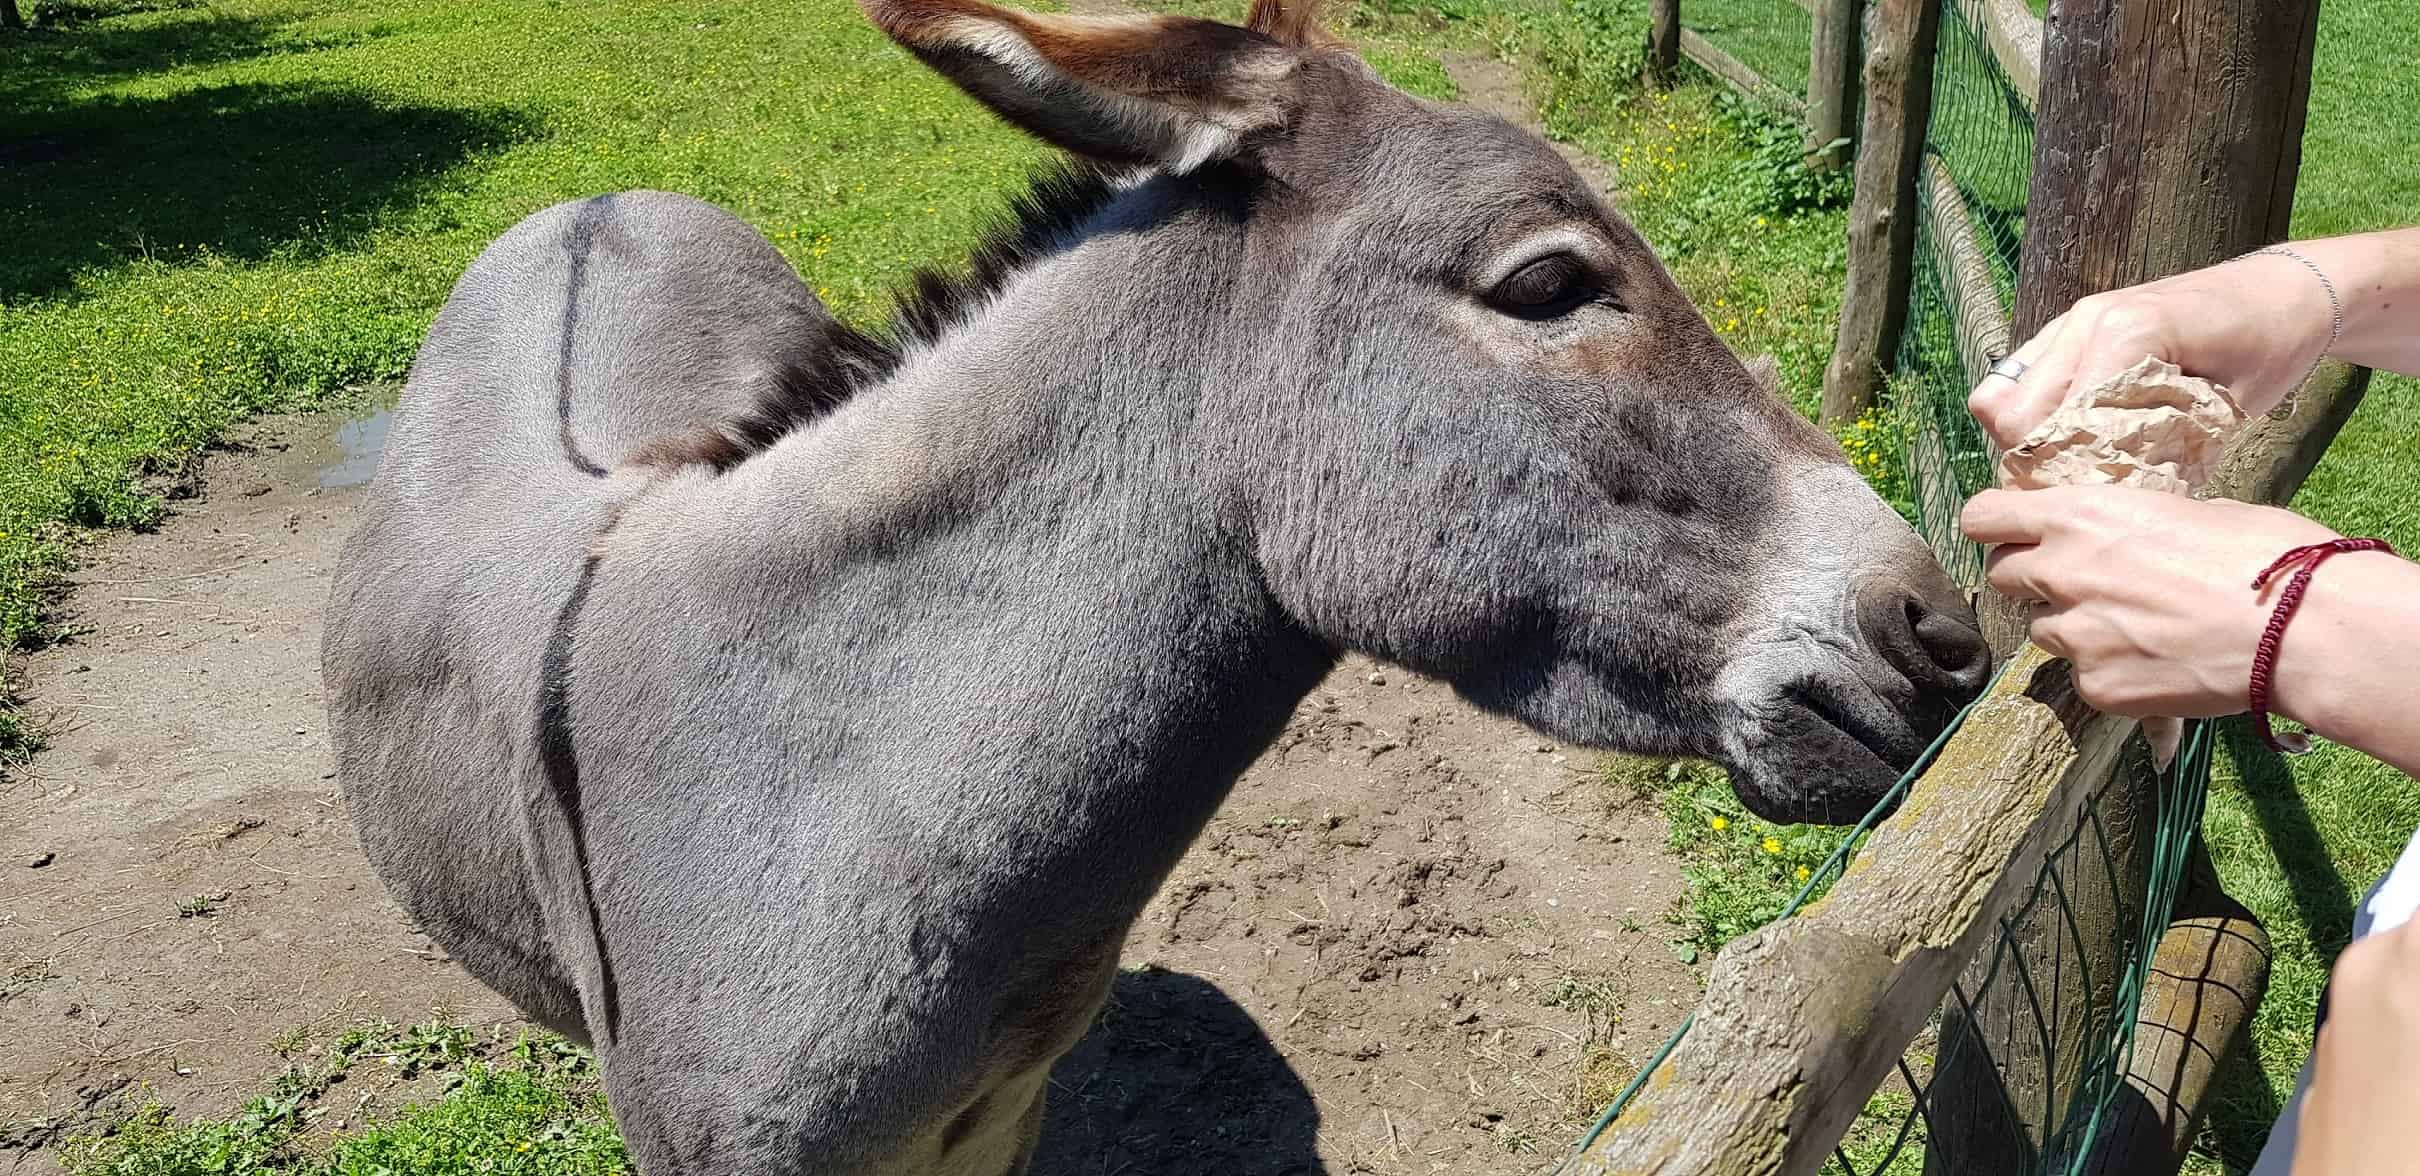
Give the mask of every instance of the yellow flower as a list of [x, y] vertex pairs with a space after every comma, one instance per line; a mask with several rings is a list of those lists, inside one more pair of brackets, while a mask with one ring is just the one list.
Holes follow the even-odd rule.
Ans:
[[1763, 839], [1761, 846], [1764, 852], [1769, 855], [1779, 855], [1783, 847], [1778, 838], [1769, 836]]
[[1729, 822], [1725, 817], [1717, 815], [1710, 818], [1709, 823], [1710, 828], [1719, 832], [1728, 828]]
[[1802, 883], [1808, 881], [1812, 875], [1811, 869], [1805, 866], [1801, 866], [1796, 869], [1795, 874], [1796, 880]]

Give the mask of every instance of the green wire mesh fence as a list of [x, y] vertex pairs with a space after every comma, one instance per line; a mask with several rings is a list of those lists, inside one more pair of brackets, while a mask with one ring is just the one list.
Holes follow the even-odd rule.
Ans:
[[[2129, 1071], [2141, 998], [2154, 951], [2174, 909], [2206, 798], [2213, 740], [2210, 723], [2190, 724], [2176, 759], [2164, 773], [2116, 772], [2090, 798], [2082, 816], [2050, 850], [2020, 906], [2003, 919], [1992, 947], [1952, 990], [1942, 1010], [1896, 1064], [1896, 1078], [1876, 1091], [1825, 1167], [1826, 1176], [1909, 1176], [1958, 1170], [1960, 1160], [1985, 1160], [1988, 1171], [2081, 1176]], [[1960, 725], [1953, 722], [1866, 818], [1853, 828], [1780, 916], [1785, 920], [1826, 893], [1853, 860], [1882, 814], [1897, 804]], [[2146, 876], [2129, 879], [2107, 814], [2133, 811], [2128, 789], [2148, 780], [2156, 787]], [[2088, 885], [2127, 898], [2120, 923], [2133, 931], [2115, 946], [2088, 942], [2073, 915], [2078, 891]], [[1589, 1129], [1572, 1154], [1587, 1151], [1694, 1027], [1694, 1016], [1685, 1021]], [[2061, 1007], [2061, 992], [2094, 992], [2092, 960], [2112, 955], [2119, 975], [2110, 999], [2092, 1008]], [[1976, 1009], [1992, 1000], [2014, 1001], [2029, 1012], [2005, 1038], [1992, 1039]], [[1993, 1059], [2033, 1058], [2058, 1077], [2031, 1084], [2007, 1084]], [[2081, 971], [2066, 984], [2049, 984], [2044, 969]], [[2017, 1104], [2028, 1092], [2044, 1101], [2034, 1107]], [[2062, 1106], [2049, 1103], [2061, 1089], [2071, 1092]], [[1954, 1098], [1956, 1122], [1946, 1130]]]
[[1810, 64], [1811, 20], [1806, 10], [1791, 0], [1682, 0], [1682, 23], [1728, 53], [1783, 92], [1798, 96], [1807, 93]]
[[1917, 189], [1919, 210], [1908, 313], [1888, 399], [1908, 439], [1909, 481], [1918, 505], [1918, 526], [1952, 576], [1971, 589], [1981, 581], [1982, 552], [1956, 529], [1957, 511], [1967, 497], [1991, 483], [1991, 457], [1985, 440], [1965, 408], [1966, 394], [1983, 373], [1976, 369], [2010, 348], [2004, 324], [2014, 300], [2034, 137], [2033, 115], [1991, 49], [1983, 0], [1943, 0], [1933, 75], [1933, 102]]
[[[2127, 1082], [2143, 988], [2187, 871], [2209, 781], [2212, 730], [2196, 722], [2168, 771], [2120, 770], [2099, 788], [2071, 829], [2062, 830], [2019, 907], [2010, 914], [1834, 1152], [1825, 1172], [1849, 1176], [1913, 1176], [1979, 1166], [1988, 1171], [2080, 1176]], [[1964, 404], [1987, 364], [2007, 352], [2034, 141], [2034, 113], [1993, 50], [1990, 0], [1942, 0], [1908, 315], [1886, 403], [1901, 425], [1920, 530], [1956, 580], [1979, 587], [1984, 553], [1956, 530], [1958, 509], [1992, 480], [1991, 451]], [[1806, 18], [1787, 0], [1690, 0], [1689, 23], [1780, 84], [1804, 83]], [[1822, 896], [1854, 857], [1877, 817], [1856, 825], [1781, 917]], [[1580, 1142], [1585, 1152], [1693, 1027], [1686, 1022]], [[1942, 744], [1934, 744], [1877, 811], [1895, 804]], [[2078, 923], [2081, 906], [2097, 906], [2095, 934]]]

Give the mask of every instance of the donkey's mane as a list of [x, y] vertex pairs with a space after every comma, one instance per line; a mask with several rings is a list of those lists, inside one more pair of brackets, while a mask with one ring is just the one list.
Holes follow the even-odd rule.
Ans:
[[827, 414], [854, 395], [893, 376], [912, 350], [931, 347], [964, 323], [1019, 272], [1067, 247], [1080, 227], [1110, 201], [1118, 191], [1113, 172], [1075, 157], [1040, 166], [1002, 214], [994, 216], [964, 265], [921, 267], [897, 293], [886, 330], [873, 334], [827, 319], [821, 344], [804, 349], [815, 361], [781, 371], [755, 404], [736, 416], [651, 440], [629, 455], [631, 464], [671, 468], [704, 463], [720, 473], [774, 444], [783, 436]]

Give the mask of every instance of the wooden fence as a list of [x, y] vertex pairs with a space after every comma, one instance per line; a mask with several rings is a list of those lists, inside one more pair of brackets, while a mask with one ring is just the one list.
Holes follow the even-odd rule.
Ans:
[[[1824, 901], [1729, 945], [1717, 960], [1691, 1030], [1570, 1170], [1586, 1173], [1814, 1173], [1935, 1012], [1944, 1035], [1972, 1045], [1935, 1075], [1926, 1170], [1985, 1176], [2030, 1171], [2080, 1080], [2073, 1063], [2032, 1047], [2019, 1019], [2042, 1008], [2109, 1008], [2118, 969], [2039, 968], [2045, 987], [1981, 984], [1975, 949], [1997, 935], [2040, 964], [2072, 942], [2125, 943], [2123, 885], [2058, 899], [2058, 929], [2006, 924], [2051, 846], [2087, 827], [2146, 829], [2150, 789], [2112, 785], [2135, 725], [2095, 714], [2075, 700], [2062, 665], [2022, 643], [2021, 616], [1987, 591], [1978, 604], [1995, 647], [2014, 664]], [[1881, 388], [1904, 330], [1919, 218], [1952, 303], [1958, 361], [1971, 377], [2080, 296], [2223, 260], [2282, 237], [2291, 205], [2316, 24], [2317, 0], [2060, 0], [2060, 20], [2047, 28], [2018, 0], [1873, 0], [1867, 13], [1846, 303], [1824, 397], [1827, 419], [1857, 416]], [[2173, 1172], [2193, 1138], [2218, 1069], [2243, 1033], [2266, 982], [2267, 950], [2257, 924], [2222, 895], [2199, 853], [2174, 917], [2156, 946], [2122, 1089], [2085, 1171]], [[2034, 157], [2014, 306], [1989, 273], [1960, 177], [1925, 145], [1943, 4], [1956, 3], [2035, 117]], [[2281, 411], [2255, 424], [2229, 455], [2215, 489], [2239, 498], [2287, 501], [2361, 397], [2367, 373], [2330, 364]], [[1680, 26], [1677, 0], [1658, 0], [1649, 46], [1665, 70], [1683, 53], [1745, 92], [1779, 91]], [[2142, 875], [2148, 837], [2112, 841], [2111, 878]], [[1809, 0], [1817, 41], [1839, 38], [1844, 17], [1825, 0]], [[1807, 118], [1831, 95], [1843, 92], [1837, 76], [1810, 84]], [[1943, 1002], [1962, 975], [1973, 1002]]]
[[[1648, 63], [1654, 75], [1667, 79], [1684, 56], [1737, 91], [1805, 125], [1810, 166], [1843, 167], [1854, 159], [1859, 170], [1851, 215], [1852, 259], [1835, 350], [1826, 374], [1821, 418], [1831, 425], [1853, 420], [1873, 405], [1897, 350], [1909, 292], [1916, 218], [1935, 216], [1931, 240], [1956, 243], [1938, 262], [1958, 293], [1959, 349], [1975, 379], [2010, 346], [2011, 314], [1993, 281], [1961, 189], [1942, 161], [1923, 151], [1939, 17], [1937, 5], [1839, 0], [1791, 0], [1810, 16], [1809, 80], [1803, 97], [1766, 78], [1683, 23], [1682, 0], [1651, 0]], [[1996, 64], [2030, 109], [2039, 101], [2044, 24], [2022, 0], [1961, 0], [1984, 31]], [[1859, 125], [1860, 96], [1867, 104]]]

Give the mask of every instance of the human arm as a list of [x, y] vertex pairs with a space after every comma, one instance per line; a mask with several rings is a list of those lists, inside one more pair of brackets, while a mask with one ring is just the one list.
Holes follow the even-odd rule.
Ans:
[[[2151, 354], [2227, 388], [2247, 414], [2262, 414], [2279, 404], [2324, 353], [2354, 364], [2420, 375], [2420, 227], [2292, 243], [2288, 247], [2313, 264], [2282, 254], [2258, 253], [2176, 276], [2082, 299], [2013, 353], [2029, 367], [2019, 380], [1988, 376], [1970, 394], [1969, 409], [1997, 444], [2012, 447], [2074, 391], [2092, 387]], [[2332, 285], [2342, 306], [2341, 334], [2327, 289]]]
[[2294, 1154], [2293, 1176], [2413, 1176], [2420, 1168], [2407, 1127], [2420, 1107], [2420, 920], [2355, 941], [2338, 959], [2330, 991], [2328, 1021], [2321, 1027], [2309, 1088], [2304, 1098]]
[[[2078, 693], [2100, 710], [2136, 716], [2212, 717], [2245, 711], [2255, 650], [2276, 603], [2277, 584], [2255, 592], [2252, 579], [2288, 549], [2338, 537], [2332, 530], [2283, 509], [2115, 486], [2075, 486], [2026, 491], [1986, 491], [1968, 502], [1961, 524], [1972, 538], [1995, 546], [1986, 569], [1992, 586], [2014, 599], [2046, 602], [2030, 626], [2034, 642], [2075, 664]], [[2382, 552], [2338, 554], [2318, 567], [2301, 606], [2285, 629], [2274, 666], [2271, 711], [2409, 772], [2420, 772], [2420, 565]]]

